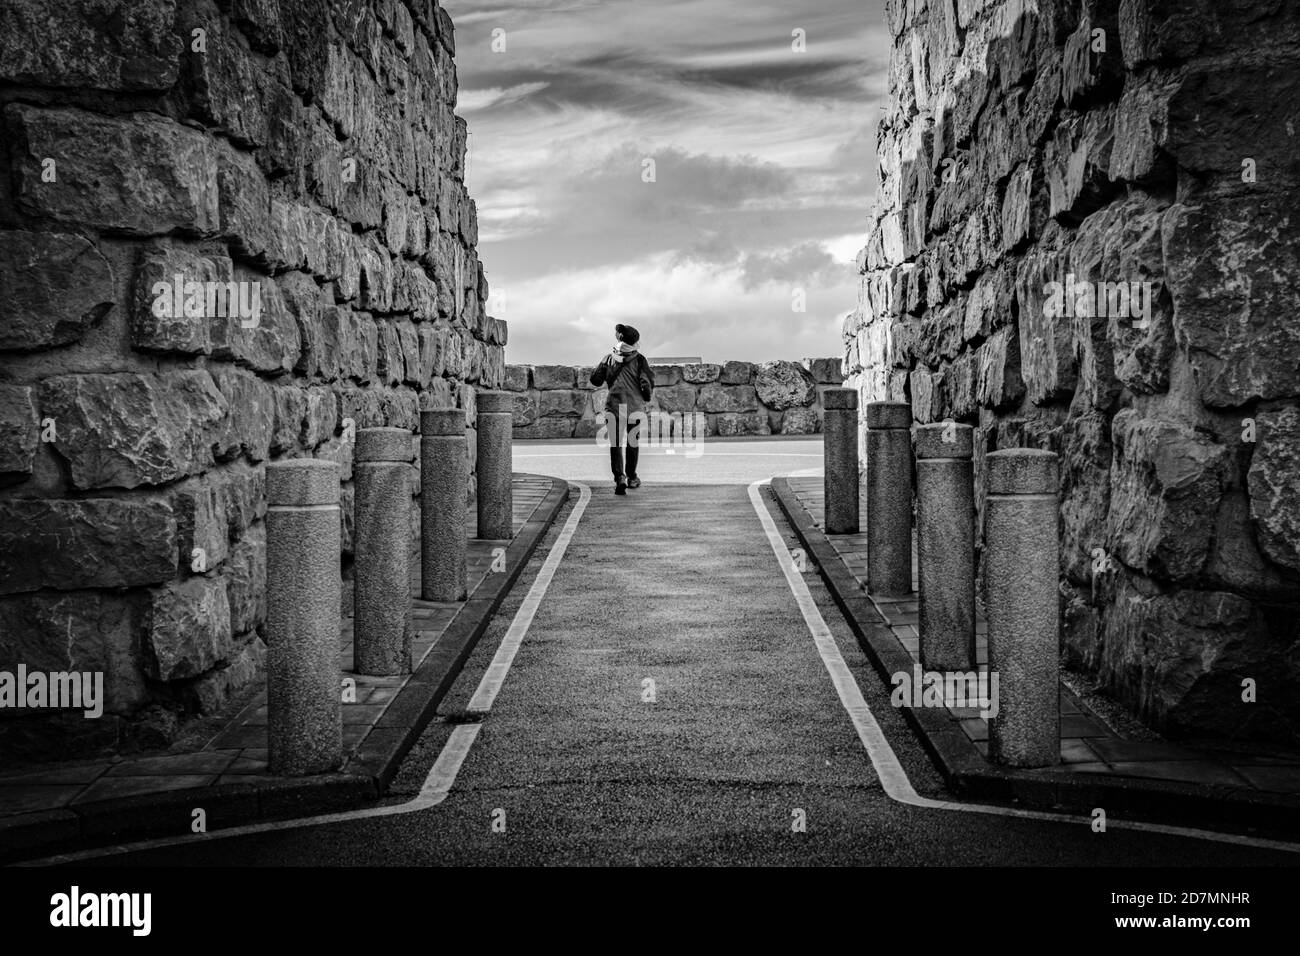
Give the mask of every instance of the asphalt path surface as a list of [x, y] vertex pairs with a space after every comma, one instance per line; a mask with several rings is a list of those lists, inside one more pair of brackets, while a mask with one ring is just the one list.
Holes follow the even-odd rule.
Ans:
[[[522, 601], [577, 503], [574, 494], [480, 643], [434, 721], [408, 757], [386, 804], [395, 805], [416, 796], [454, 729], [471, 721], [480, 727], [444, 801], [427, 809], [225, 838], [200, 837], [185, 844], [100, 857], [100, 865], [356, 865], [667, 864], [1044, 865], [1296, 865], [1296, 853], [1121, 829], [1097, 834], [1085, 818], [1062, 822], [920, 808], [890, 799], [839, 697], [743, 483], [812, 466], [745, 450], [727, 483], [665, 484], [658, 456], [641, 468], [645, 486], [617, 498], [602, 473], [500, 689], [486, 714], [465, 710]], [[950, 799], [814, 572], [803, 577], [846, 665], [919, 795]], [[584, 477], [529, 461], [525, 449], [516, 449], [515, 470]], [[766, 488], [762, 497], [788, 549], [797, 545]], [[820, 445], [772, 442], [814, 452], [820, 465]], [[697, 468], [675, 461], [667, 469]]]

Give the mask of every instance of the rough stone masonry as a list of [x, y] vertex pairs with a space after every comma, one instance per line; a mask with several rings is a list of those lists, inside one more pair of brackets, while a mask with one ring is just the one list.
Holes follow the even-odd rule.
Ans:
[[[655, 387], [651, 408], [665, 414], [689, 416], [703, 424], [702, 436], [809, 435], [821, 432], [823, 391], [842, 382], [842, 362], [838, 357], [791, 361], [703, 363], [654, 365]], [[519, 439], [593, 438], [601, 428], [598, 417], [604, 410], [609, 389], [591, 386], [592, 366], [506, 365], [503, 388], [513, 393], [513, 438]]]
[[862, 254], [859, 305], [845, 323], [847, 381], [868, 400], [909, 400], [917, 422], [958, 421], [975, 425], [977, 502], [983, 513], [986, 453], [1023, 445], [1061, 454], [1063, 649], [1071, 663], [1094, 671], [1106, 689], [1156, 727], [1178, 735], [1300, 742], [1300, 226], [1300, 4], [1259, 0], [889, 0], [890, 91], [878, 124], [880, 189]]
[[420, 404], [460, 406], [472, 426], [475, 388], [502, 384], [506, 327], [483, 312], [488, 289], [476, 252], [477, 215], [463, 183], [466, 127], [454, 114], [457, 88], [452, 23], [434, 0], [147, 0], [121, 5], [85, 0], [7, 0], [0, 10], [0, 665], [106, 672], [106, 715], [96, 722], [72, 714], [0, 716], [0, 755], [59, 757], [83, 750], [166, 743], [186, 717], [216, 711], [232, 695], [259, 678], [265, 652], [265, 465], [296, 456], [332, 459], [341, 465], [343, 564], [347, 577], [352, 544], [352, 439], [358, 429], [383, 426], [417, 429]]

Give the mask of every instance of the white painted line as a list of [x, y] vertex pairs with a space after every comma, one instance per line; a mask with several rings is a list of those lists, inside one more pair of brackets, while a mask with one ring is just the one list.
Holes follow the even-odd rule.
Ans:
[[[249, 835], [405, 814], [429, 809], [443, 802], [451, 790], [461, 766], [478, 734], [482, 724], [475, 723], [456, 726], [416, 796], [405, 803], [373, 808], [220, 829], [208, 833], [159, 838], [61, 854], [14, 864], [20, 866], [57, 865], [178, 845], [190, 845]], [[487, 711], [498, 693], [511, 664], [575, 532], [591, 496], [590, 487], [578, 482], [569, 482], [579, 489], [580, 497], [531, 586], [469, 704], [469, 710]]]
[[421, 796], [428, 795], [431, 799], [430, 806], [440, 803], [450, 792], [463, 762], [478, 735], [481, 725], [480, 723], [458, 725], [453, 731], [430, 771], [421, 789]]
[[[754, 482], [749, 485], [749, 496], [837, 693], [881, 781], [885, 793], [896, 802], [925, 809], [977, 813], [1086, 826], [1091, 823], [1091, 817], [929, 799], [917, 793], [865, 700], [801, 574], [795, 567], [793, 558], [758, 490], [765, 482]], [[1107, 829], [1124, 829], [1300, 853], [1300, 844], [1198, 829], [1131, 821], [1108, 819]]]

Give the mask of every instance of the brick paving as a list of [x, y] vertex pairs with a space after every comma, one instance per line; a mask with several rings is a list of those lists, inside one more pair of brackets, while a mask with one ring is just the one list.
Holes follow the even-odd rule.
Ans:
[[[33, 766], [11, 774], [0, 774], [0, 817], [82, 805], [113, 799], [274, 778], [267, 773], [267, 711], [265, 691], [237, 711], [198, 750]], [[412, 676], [368, 677], [352, 672], [352, 618], [344, 616], [340, 632], [340, 684], [345, 677], [356, 680], [356, 702], [343, 705], [344, 773], [355, 759], [393, 701]], [[418, 670], [466, 602], [432, 602], [419, 599], [419, 554], [416, 548], [412, 574], [413, 672]], [[540, 505], [554, 483], [548, 477], [516, 474], [513, 479], [513, 524], [516, 535]], [[467, 559], [468, 589], [471, 595], [491, 570], [495, 550], [507, 542], [470, 538]], [[476, 515], [471, 507], [467, 523], [467, 537], [476, 533]]]
[[[1111, 727], [1063, 684], [1060, 697], [1061, 765], [1039, 772], [1073, 774], [1100, 774], [1229, 787], [1278, 794], [1300, 794], [1300, 757], [1266, 756], [1222, 750], [1212, 751], [1159, 741], [1127, 739]], [[916, 550], [913, 540], [913, 595], [902, 597], [888, 597], [871, 594], [867, 588], [866, 531], [855, 535], [829, 535], [825, 537], [871, 602], [880, 617], [913, 661], [919, 661], [919, 647]], [[787, 478], [791, 492], [823, 533], [824, 483], [820, 476], [798, 476]], [[979, 717], [977, 709], [947, 707], [949, 719], [987, 757], [988, 721]], [[977, 663], [981, 672], [987, 670], [987, 634], [982, 611], [977, 610]], [[863, 527], [869, 516], [864, 489], [859, 500]]]

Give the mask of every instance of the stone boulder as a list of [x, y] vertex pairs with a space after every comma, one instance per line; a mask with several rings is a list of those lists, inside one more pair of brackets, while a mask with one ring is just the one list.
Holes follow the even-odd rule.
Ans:
[[780, 410], [811, 405], [816, 395], [816, 384], [811, 374], [797, 363], [789, 361], [771, 361], [759, 366], [755, 379], [755, 387], [758, 399], [768, 408]]

